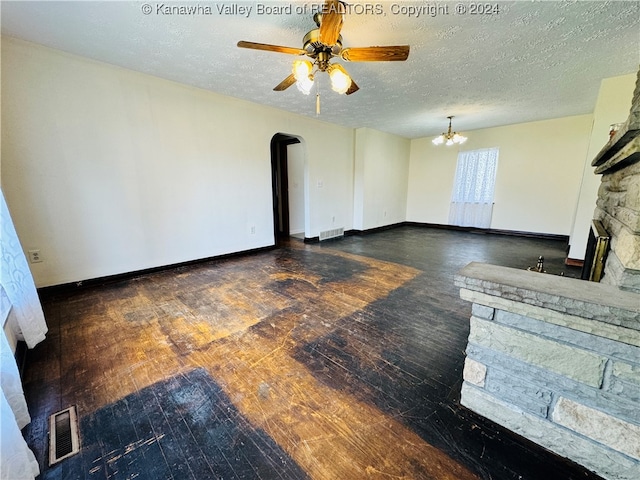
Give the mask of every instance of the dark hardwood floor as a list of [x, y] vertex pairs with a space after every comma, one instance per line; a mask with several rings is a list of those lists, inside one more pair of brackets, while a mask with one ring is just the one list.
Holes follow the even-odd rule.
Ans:
[[[564, 266], [566, 245], [558, 241], [407, 227], [307, 246], [296, 239], [280, 249], [179, 268], [64, 294], [43, 296], [43, 305], [50, 329], [48, 339], [28, 354], [23, 381], [33, 420], [24, 432], [40, 463], [43, 479], [353, 479], [595, 479], [599, 477], [520, 438], [458, 405], [471, 306], [460, 299], [452, 281], [455, 272], [472, 260], [520, 268], [534, 266], [539, 255], [545, 256], [547, 272], [579, 277], [579, 269]], [[74, 404], [80, 416], [81, 452], [49, 468], [46, 463], [48, 415]]]

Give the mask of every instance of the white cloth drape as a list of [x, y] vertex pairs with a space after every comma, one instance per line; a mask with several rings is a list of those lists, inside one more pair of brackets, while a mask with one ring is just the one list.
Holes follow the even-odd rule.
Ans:
[[498, 148], [459, 152], [449, 215], [449, 223], [453, 225], [483, 228], [489, 228], [491, 224], [498, 156]]
[[[18, 369], [16, 364], [14, 355], [5, 335], [4, 329], [0, 329], [0, 386], [3, 393], [14, 414], [18, 428], [21, 429], [31, 421], [26, 402]], [[0, 301], [3, 305], [5, 314], [9, 313], [11, 307], [7, 308], [8, 299], [2, 286], [0, 284]], [[4, 324], [4, 315], [0, 318]]]
[[38, 463], [21, 434], [21, 429], [31, 421], [14, 355], [5, 335], [5, 320], [15, 337], [25, 341], [28, 347], [32, 348], [46, 337], [47, 327], [34, 282], [11, 219], [2, 191], [0, 190], [0, 386], [0, 480], [11, 480], [34, 479], [39, 473]]
[[0, 477], [4, 480], [32, 480], [40, 474], [38, 463], [33, 453], [28, 447], [16, 423], [11, 409], [3, 392], [0, 391]]
[[[30, 418], [18, 371], [13, 353], [4, 333], [4, 329], [0, 329], [0, 431], [0, 479], [4, 480], [33, 479], [40, 473], [38, 463], [23, 437], [20, 430], [30, 422]], [[3, 289], [0, 294], [5, 294]]]
[[7, 207], [2, 191], [0, 190], [0, 278], [0, 283], [4, 288], [12, 306], [11, 312], [9, 316], [9, 324], [18, 339], [24, 340], [29, 348], [33, 348], [38, 343], [45, 339], [47, 328], [43, 313], [34, 282]]
[[493, 203], [478, 203], [452, 202], [450, 206], [449, 219], [449, 223], [453, 225], [482, 228], [489, 228], [491, 224]]

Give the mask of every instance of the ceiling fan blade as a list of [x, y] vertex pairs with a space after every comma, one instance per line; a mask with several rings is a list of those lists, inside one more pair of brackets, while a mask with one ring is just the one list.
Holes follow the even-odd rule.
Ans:
[[354, 93], [359, 90], [359, 86], [357, 85], [353, 79], [351, 79], [351, 84], [349, 88], [345, 93], [347, 95]]
[[340, 36], [340, 32], [342, 27], [343, 21], [344, 6], [339, 0], [326, 0], [322, 13], [319, 31], [320, 29], [319, 38], [320, 42], [327, 46], [332, 46], [336, 44]]
[[287, 77], [279, 84], [272, 90], [277, 91], [282, 91], [286, 89], [292, 85], [296, 82], [296, 77], [292, 74], [291, 74]]
[[237, 44], [238, 47], [252, 49], [282, 53], [289, 54], [298, 55], [302, 55], [306, 54], [306, 51], [302, 49], [292, 47], [288, 47], [275, 45], [251, 42], [243, 41], [239, 41]]
[[341, 51], [340, 56], [346, 61], [358, 62], [377, 61], [404, 61], [408, 58], [410, 47], [409, 45], [402, 45], [400, 46], [380, 46], [364, 47], [346, 48]]

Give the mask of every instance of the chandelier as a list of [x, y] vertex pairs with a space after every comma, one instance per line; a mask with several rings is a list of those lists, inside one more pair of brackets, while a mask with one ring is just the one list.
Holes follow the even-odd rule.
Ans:
[[448, 131], [445, 133], [440, 134], [440, 135], [432, 140], [434, 145], [440, 145], [444, 143], [448, 146], [455, 144], [460, 144], [464, 143], [468, 138], [455, 132], [452, 132], [451, 119], [452, 121], [453, 116], [448, 116], [449, 124]]

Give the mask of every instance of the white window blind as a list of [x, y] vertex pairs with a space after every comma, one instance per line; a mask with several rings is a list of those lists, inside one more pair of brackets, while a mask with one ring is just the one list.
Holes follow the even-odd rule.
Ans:
[[491, 222], [499, 148], [489, 148], [479, 150], [459, 152], [449, 215], [449, 223], [453, 225], [483, 228], [490, 228]]

